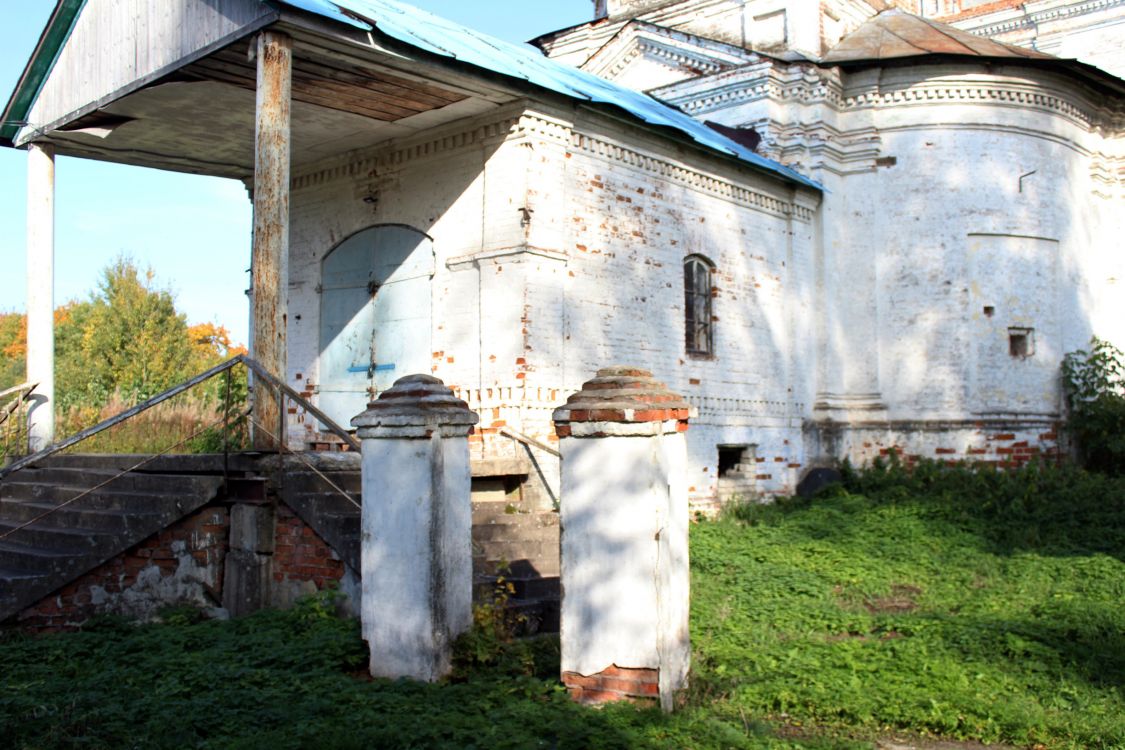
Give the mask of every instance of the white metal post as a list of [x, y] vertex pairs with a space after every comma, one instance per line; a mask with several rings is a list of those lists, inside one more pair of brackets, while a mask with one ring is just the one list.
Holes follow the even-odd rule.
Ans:
[[30, 144], [28, 156], [27, 234], [27, 346], [26, 363], [27, 381], [39, 384], [33, 394], [28, 415], [29, 448], [32, 453], [53, 443], [55, 426], [54, 411], [54, 272], [54, 148], [45, 144]]

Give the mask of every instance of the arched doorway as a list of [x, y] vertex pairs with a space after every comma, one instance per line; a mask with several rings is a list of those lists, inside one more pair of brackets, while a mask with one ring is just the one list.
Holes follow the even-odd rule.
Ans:
[[419, 231], [403, 225], [381, 225], [359, 231], [331, 250], [322, 262], [319, 349], [319, 407], [345, 428], [375, 394], [390, 387], [394, 380], [407, 374], [429, 372], [431, 351], [431, 280], [434, 273], [434, 254], [431, 238]]

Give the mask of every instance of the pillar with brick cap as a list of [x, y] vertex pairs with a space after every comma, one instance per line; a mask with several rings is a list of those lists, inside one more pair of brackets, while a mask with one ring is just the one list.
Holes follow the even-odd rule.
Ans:
[[470, 473], [468, 437], [479, 418], [438, 379], [424, 374], [402, 377], [352, 421], [362, 442], [362, 631], [370, 650], [370, 669], [372, 676], [436, 681], [450, 671], [452, 642], [472, 625], [472, 583]]
[[689, 404], [646, 371], [627, 367], [604, 368], [553, 414], [562, 457], [560, 510], [562, 603], [561, 608], [562, 678], [574, 698], [585, 703], [625, 699], [658, 700], [665, 710], [672, 710], [675, 692], [685, 686], [690, 662], [687, 469], [686, 432], [691, 411]]

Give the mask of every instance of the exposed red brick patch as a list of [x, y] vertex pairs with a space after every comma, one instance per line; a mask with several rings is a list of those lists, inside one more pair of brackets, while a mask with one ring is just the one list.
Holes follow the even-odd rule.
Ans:
[[625, 700], [635, 702], [649, 703], [656, 700], [659, 694], [659, 679], [658, 670], [642, 668], [624, 668], [612, 665], [605, 670], [595, 675], [582, 675], [572, 672], [564, 672], [561, 677], [572, 699], [582, 703], [593, 704]]
[[312, 581], [318, 589], [323, 589], [329, 582], [338, 582], [344, 576], [344, 563], [335, 557], [326, 542], [289, 509], [287, 505], [281, 504], [277, 509], [275, 548], [273, 559], [273, 577], [276, 582], [294, 581], [299, 582]]
[[215, 579], [206, 584], [217, 603], [221, 596], [222, 566], [227, 544], [228, 510], [221, 506], [207, 506], [184, 518], [67, 584], [16, 615], [13, 622], [19, 629], [38, 632], [52, 632], [74, 630], [91, 617], [108, 611], [107, 605], [93, 603], [103, 600], [92, 593], [96, 588], [111, 597], [133, 588], [142, 572], [149, 568], [159, 569], [162, 578], [174, 574], [179, 564], [178, 557], [172, 550], [173, 543], [183, 543], [183, 551], [179, 556], [188, 555], [200, 566], [214, 566]]

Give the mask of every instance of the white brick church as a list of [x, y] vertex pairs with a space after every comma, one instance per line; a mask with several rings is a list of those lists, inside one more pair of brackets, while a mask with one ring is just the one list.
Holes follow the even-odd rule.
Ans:
[[[847, 457], [859, 462], [896, 447], [908, 455], [1009, 462], [1056, 449], [1060, 359], [1096, 335], [1125, 344], [1125, 96], [1122, 3], [1040, 2], [1075, 9], [1042, 45], [1073, 54], [1067, 34], [1086, 35], [1093, 56], [1081, 62], [975, 35], [929, 17], [989, 30], [969, 2], [849, 0], [597, 0], [594, 21], [535, 39], [544, 54], [489, 39], [387, 0], [177, 1], [186, 9], [224, 6], [222, 18], [198, 12], [196, 35], [86, 74], [79, 63], [132, 2], [91, 0], [74, 21], [50, 73], [25, 107], [14, 94], [3, 119], [27, 122], [4, 136], [13, 146], [38, 144], [61, 153], [240, 178], [252, 184], [256, 169], [252, 132], [262, 118], [245, 39], [266, 28], [292, 39], [292, 131], [279, 371], [329, 415], [346, 424], [375, 393], [406, 373], [431, 372], [457, 390], [482, 417], [473, 445], [480, 487], [524, 476], [551, 495], [557, 486], [557, 458], [510, 435], [551, 443], [550, 413], [600, 367], [625, 364], [648, 369], [697, 409], [688, 434], [691, 495], [699, 503], [756, 493], [791, 492], [807, 469]], [[288, 440], [301, 447], [323, 441], [314, 419], [292, 414]], [[205, 110], [223, 127], [200, 133], [184, 112]], [[157, 32], [168, 19], [153, 14], [141, 20]]]

